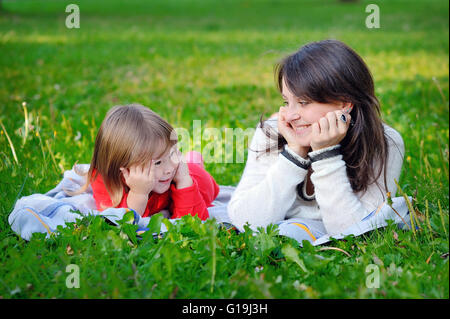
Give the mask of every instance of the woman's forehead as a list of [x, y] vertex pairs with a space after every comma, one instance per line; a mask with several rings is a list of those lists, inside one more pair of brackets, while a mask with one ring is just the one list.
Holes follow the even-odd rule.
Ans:
[[298, 82], [294, 85], [298, 85], [295, 88], [296, 93], [293, 92], [287, 83], [285, 76], [283, 76], [282, 81], [281, 94], [283, 98], [287, 99], [290, 97], [301, 99], [310, 100], [312, 100], [312, 97], [310, 95], [301, 84], [301, 82]]
[[282, 82], [282, 89], [281, 94], [285, 97], [289, 96], [293, 96], [294, 95], [289, 88], [289, 87], [286, 82], [286, 79], [283, 75]]

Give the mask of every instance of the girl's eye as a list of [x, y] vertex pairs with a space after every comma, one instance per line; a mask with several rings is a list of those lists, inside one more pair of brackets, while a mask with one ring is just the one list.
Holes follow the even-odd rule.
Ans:
[[155, 166], [156, 166], [160, 165], [162, 161], [160, 160], [155, 162]]
[[174, 151], [175, 152], [173, 152], [170, 154], [170, 158], [172, 162], [178, 162], [178, 153]]
[[298, 101], [299, 104], [303, 106], [307, 105], [308, 104], [310, 103], [306, 101]]
[[288, 102], [287, 101], [283, 101], [283, 105], [288, 105]]

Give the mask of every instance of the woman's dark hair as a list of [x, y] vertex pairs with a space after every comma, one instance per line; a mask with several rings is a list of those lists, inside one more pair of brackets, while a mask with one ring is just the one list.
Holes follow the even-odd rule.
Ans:
[[[354, 192], [366, 191], [368, 186], [378, 180], [386, 164], [388, 155], [388, 149], [382, 121], [380, 115], [380, 104], [375, 95], [374, 84], [370, 71], [360, 56], [353, 50], [345, 44], [336, 40], [326, 40], [307, 44], [296, 52], [286, 57], [275, 66], [275, 78], [279, 91], [282, 92], [283, 79], [289, 89], [296, 97], [320, 103], [349, 102], [353, 104], [351, 113], [352, 123], [345, 137], [341, 142], [341, 150], [346, 164], [348, 177]], [[280, 134], [274, 135], [270, 128], [261, 117], [260, 122], [261, 127], [266, 135], [273, 140], [277, 141], [277, 149], [281, 150], [287, 142]], [[384, 170], [384, 182], [386, 190], [386, 170]], [[275, 149], [269, 147], [265, 152], [273, 151]]]

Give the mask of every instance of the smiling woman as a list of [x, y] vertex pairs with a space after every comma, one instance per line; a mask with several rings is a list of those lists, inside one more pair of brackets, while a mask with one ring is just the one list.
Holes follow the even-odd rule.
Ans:
[[[351, 116], [348, 114], [351, 110], [353, 106], [350, 102], [321, 103], [304, 99], [297, 98], [290, 90], [283, 78], [281, 91], [285, 104], [289, 107], [280, 107], [279, 116], [283, 120], [281, 124], [286, 123], [286, 125], [281, 125], [282, 135], [289, 139], [288, 146], [301, 156], [306, 157], [310, 147], [315, 150], [337, 144], [345, 135], [347, 131]], [[318, 130], [326, 130], [328, 129], [332, 131], [334, 138], [332, 141], [325, 140], [325, 144], [317, 144], [312, 138]], [[338, 125], [332, 125], [334, 121]], [[290, 136], [293, 132], [296, 135]], [[343, 112], [347, 113], [346, 116]]]
[[242, 178], [228, 206], [229, 215], [234, 224], [241, 229], [247, 222], [254, 228], [280, 222], [292, 218], [304, 218], [323, 221], [323, 226], [319, 231], [334, 235], [338, 235], [361, 220], [385, 201], [388, 192], [395, 196], [396, 190], [395, 180], [399, 180], [404, 154], [403, 140], [398, 132], [381, 122], [379, 104], [374, 92], [374, 85], [370, 72], [362, 59], [353, 50], [343, 43], [335, 40], [327, 40], [308, 44], [282, 61], [276, 68], [277, 84], [286, 106], [280, 107], [277, 118], [261, 121], [249, 149], [248, 159]]

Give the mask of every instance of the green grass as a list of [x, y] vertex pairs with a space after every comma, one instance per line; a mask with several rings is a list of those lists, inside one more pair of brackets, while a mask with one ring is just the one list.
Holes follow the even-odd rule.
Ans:
[[[449, 288], [448, 242], [449, 190], [449, 86], [448, 1], [377, 1], [381, 12], [381, 29], [371, 31], [365, 27], [365, 6], [372, 1], [343, 4], [333, 0], [321, 1], [210, 1], [206, 0], [138, 1], [84, 1], [78, 1], [81, 12], [81, 29], [65, 29], [65, 1], [3, 1], [0, 16], [0, 138], [0, 298], [7, 298], [289, 298], [449, 298]], [[29, 243], [20, 239], [10, 229], [7, 219], [18, 197], [49, 191], [60, 181], [64, 170], [70, 169], [75, 162], [90, 162], [96, 132], [107, 110], [113, 105], [137, 102], [153, 108], [176, 127], [193, 128], [192, 120], [201, 120], [203, 128], [213, 127], [248, 128], [255, 127], [260, 115], [273, 113], [282, 102], [273, 80], [273, 65], [282, 57], [308, 42], [334, 37], [349, 44], [365, 59], [373, 74], [385, 121], [402, 133], [407, 151], [399, 185], [413, 198], [421, 228], [416, 234], [398, 229], [393, 225], [358, 238], [351, 237], [328, 244], [349, 253], [306, 245], [301, 250], [294, 241], [279, 237], [272, 227], [252, 237], [249, 232], [237, 235], [218, 228], [212, 221], [202, 224], [188, 216], [162, 239], [131, 242], [119, 235], [128, 229], [108, 226], [97, 218], [86, 218], [61, 230], [60, 236], [46, 240], [37, 233]], [[221, 185], [237, 185], [245, 164], [210, 164], [206, 167]], [[366, 266], [377, 264], [381, 273], [380, 289], [366, 288]], [[67, 289], [67, 264], [80, 265], [80, 289]]]

